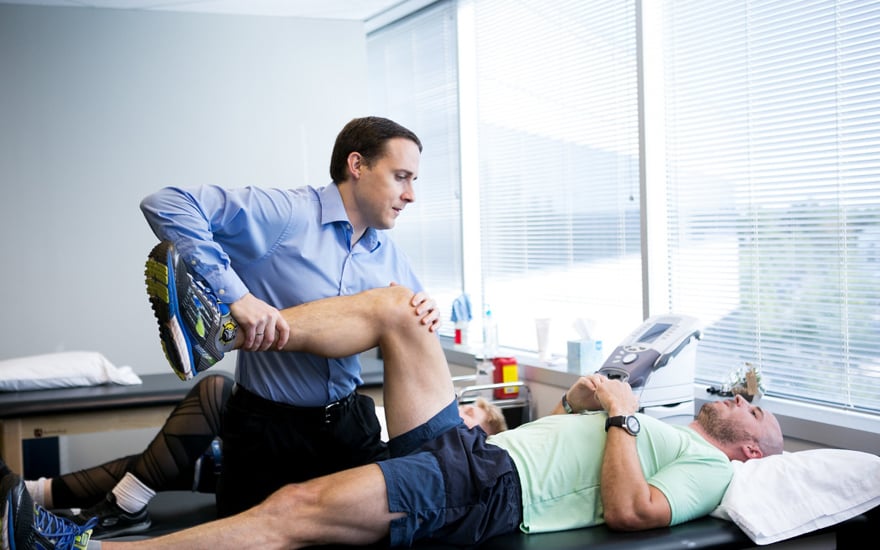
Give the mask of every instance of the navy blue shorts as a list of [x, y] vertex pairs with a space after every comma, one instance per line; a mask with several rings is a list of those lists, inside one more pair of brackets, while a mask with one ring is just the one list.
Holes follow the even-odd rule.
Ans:
[[[409, 440], [401, 448], [410, 448], [419, 435], [430, 437], [408, 455], [397, 457], [378, 463], [384, 474], [391, 512], [405, 512], [406, 516], [392, 521], [390, 527], [390, 542], [392, 546], [411, 546], [415, 540], [432, 539], [459, 545], [474, 545], [490, 537], [518, 530], [522, 517], [521, 485], [514, 465], [508, 453], [500, 447], [486, 443], [486, 433], [480, 428], [468, 429], [459, 417], [457, 404], [453, 402], [425, 425], [400, 437]], [[393, 456], [397, 446], [393, 440], [388, 443]]]

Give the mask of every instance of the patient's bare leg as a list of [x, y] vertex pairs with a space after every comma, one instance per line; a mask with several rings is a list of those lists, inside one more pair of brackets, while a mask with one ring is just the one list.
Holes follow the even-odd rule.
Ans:
[[[367, 291], [354, 296], [329, 298], [287, 309], [282, 312], [292, 331], [285, 349], [289, 351], [305, 351], [330, 357], [350, 355], [381, 345], [385, 362], [389, 433], [393, 435], [407, 431], [430, 418], [454, 399], [454, 391], [446, 362], [437, 337], [422, 324], [410, 303], [412, 292], [401, 286]], [[261, 504], [240, 514], [162, 537], [133, 543], [104, 542], [102, 548], [109, 550], [125, 548], [167, 548], [214, 549], [218, 547], [243, 548], [294, 548], [329, 543], [364, 544], [379, 541], [388, 533], [390, 521], [401, 514], [389, 513], [384, 477], [377, 465], [367, 465], [279, 489]]]
[[[327, 357], [343, 357], [357, 354], [377, 346], [381, 346], [385, 368], [383, 389], [388, 431], [391, 438], [415, 428], [431, 418], [456, 398], [447, 362], [436, 334], [421, 322], [422, 317], [412, 303], [415, 295], [409, 288], [394, 285], [365, 291], [354, 295], [333, 297], [323, 299], [280, 310], [290, 332], [282, 351], [303, 351]], [[233, 348], [243, 347], [245, 340], [244, 331], [237, 331]]]
[[134, 542], [102, 541], [102, 550], [170, 549], [211, 550], [222, 548], [273, 550], [328, 544], [367, 544], [380, 541], [388, 532], [390, 521], [402, 514], [389, 514], [383, 474], [377, 465], [368, 465], [281, 488], [259, 505], [236, 515], [157, 538]]
[[391, 437], [404, 433], [427, 421], [455, 399], [454, 389], [445, 356], [437, 336], [423, 324], [411, 303], [414, 293], [405, 287], [393, 286], [366, 291], [352, 296], [323, 299], [283, 310], [282, 314], [290, 327], [290, 337], [284, 349], [292, 351], [305, 351], [329, 357], [338, 357], [356, 354], [379, 345], [382, 351], [385, 372], [383, 390], [388, 430]]

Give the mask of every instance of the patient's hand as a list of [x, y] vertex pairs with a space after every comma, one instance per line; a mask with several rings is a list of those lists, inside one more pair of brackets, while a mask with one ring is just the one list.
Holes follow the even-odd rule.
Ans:
[[601, 408], [608, 412], [609, 416], [634, 414], [639, 409], [638, 399], [633, 392], [631, 386], [626, 382], [616, 379], [606, 379], [598, 385], [594, 397], [599, 401]]
[[569, 389], [567, 393], [567, 399], [572, 409], [579, 412], [586, 410], [601, 410], [602, 406], [596, 396], [596, 392], [599, 386], [608, 379], [604, 376], [596, 373], [580, 377]]

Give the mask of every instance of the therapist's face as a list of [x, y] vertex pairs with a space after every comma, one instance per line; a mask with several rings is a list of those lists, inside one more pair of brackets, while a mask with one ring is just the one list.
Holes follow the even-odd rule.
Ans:
[[397, 218], [408, 204], [415, 201], [413, 185], [418, 176], [420, 153], [417, 144], [407, 138], [392, 138], [386, 142], [384, 155], [367, 165], [365, 159], [361, 159], [357, 175], [354, 181], [353, 194], [355, 212], [349, 212], [349, 216], [356, 225], [384, 230], [394, 227]]

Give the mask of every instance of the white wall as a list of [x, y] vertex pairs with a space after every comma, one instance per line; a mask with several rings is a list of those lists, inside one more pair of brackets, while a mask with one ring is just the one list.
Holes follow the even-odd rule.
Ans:
[[141, 197], [164, 185], [280, 186], [320, 185], [327, 184], [329, 157], [335, 135], [350, 118], [366, 115], [366, 50], [363, 24], [358, 22], [99, 9], [0, 5], [0, 248], [3, 313], [0, 317], [0, 359], [65, 350], [99, 350], [117, 365], [131, 365], [137, 373], [170, 372], [159, 345], [157, 328], [146, 298], [143, 273], [144, 259], [156, 240], [137, 208]]
[[[0, 5], [0, 257], [3, 312], [0, 316], [0, 359], [83, 348], [102, 352], [116, 365], [130, 365], [139, 373], [166, 372], [173, 377], [161, 351], [157, 327], [145, 294], [143, 267], [148, 251], [157, 242], [137, 208], [142, 197], [161, 186], [211, 184], [234, 187], [249, 185], [291, 187], [328, 184], [329, 157], [335, 135], [350, 118], [366, 115], [366, 48], [363, 24], [357, 22], [97, 9]], [[121, 438], [104, 434], [74, 437], [62, 442], [62, 469], [81, 467], [141, 449], [153, 434], [144, 429]], [[216, 367], [233, 370], [232, 356]]]

